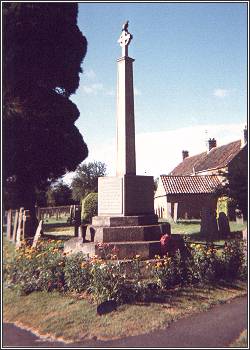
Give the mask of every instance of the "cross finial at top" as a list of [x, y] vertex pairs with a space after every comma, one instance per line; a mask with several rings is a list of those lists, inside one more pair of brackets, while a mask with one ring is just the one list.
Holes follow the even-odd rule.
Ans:
[[122, 30], [125, 30], [127, 32], [128, 31], [128, 27], [129, 21], [127, 20], [123, 25]]
[[122, 31], [122, 32], [118, 40], [118, 42], [122, 48], [122, 56], [128, 56], [128, 46], [133, 37], [131, 33], [128, 32], [128, 25], [129, 21], [128, 20], [123, 24]]

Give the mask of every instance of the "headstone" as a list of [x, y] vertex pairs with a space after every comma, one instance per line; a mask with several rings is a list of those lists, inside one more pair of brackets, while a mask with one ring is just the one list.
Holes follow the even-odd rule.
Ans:
[[42, 231], [43, 227], [42, 229], [43, 224], [43, 220], [40, 220], [40, 221], [37, 228], [33, 241], [32, 246], [32, 248], [36, 248], [37, 243], [40, 238], [42, 234]]
[[219, 234], [220, 238], [224, 238], [228, 235], [230, 234], [230, 230], [229, 221], [227, 216], [224, 212], [220, 212], [218, 218], [218, 222]]
[[7, 237], [10, 241], [11, 240], [12, 232], [12, 210], [10, 209], [8, 210], [7, 219]]
[[243, 219], [243, 215], [241, 210], [238, 208], [235, 210], [236, 218], [236, 222], [237, 224], [241, 224], [241, 226], [244, 222]]
[[211, 241], [214, 239], [218, 236], [218, 229], [216, 217], [216, 211], [211, 208], [206, 207], [202, 207], [201, 214], [201, 227], [200, 232], [202, 237], [206, 238], [206, 240]]
[[17, 209], [15, 212], [14, 223], [14, 225], [12, 237], [12, 241], [15, 242], [16, 240], [17, 231], [18, 225], [18, 223], [19, 213]]
[[23, 213], [24, 209], [22, 206], [19, 211], [18, 225], [16, 239], [16, 246], [19, 247], [20, 247], [22, 239], [23, 239]]
[[81, 213], [80, 206], [75, 206], [74, 215], [74, 234], [76, 238], [79, 234], [79, 228], [81, 224]]

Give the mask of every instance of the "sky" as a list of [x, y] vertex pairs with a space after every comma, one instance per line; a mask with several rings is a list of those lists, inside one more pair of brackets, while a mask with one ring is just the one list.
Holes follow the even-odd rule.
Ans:
[[[93, 3], [79, 2], [78, 25], [88, 42], [88, 50], [82, 65], [83, 72], [80, 76], [80, 86], [71, 99], [77, 106], [80, 112], [80, 116], [76, 123], [89, 149], [89, 157], [83, 162], [101, 161], [106, 163], [109, 176], [115, 175], [116, 99], [117, 60], [121, 55], [121, 48], [117, 42], [124, 22], [129, 19], [129, 31], [133, 36], [129, 49], [129, 56], [135, 59], [133, 66], [135, 106], [136, 157], [137, 175], [152, 175], [156, 177], [162, 174], [167, 174], [182, 161], [182, 150], [188, 150], [190, 156], [206, 151], [206, 139], [215, 137], [218, 146], [242, 138], [244, 126], [247, 122], [247, 2], [226, 3], [163, 3]], [[65, 177], [66, 182], [72, 177], [72, 173]]]

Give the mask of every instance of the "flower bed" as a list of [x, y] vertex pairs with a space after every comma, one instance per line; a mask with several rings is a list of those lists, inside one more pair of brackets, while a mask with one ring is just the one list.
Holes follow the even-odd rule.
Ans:
[[33, 291], [52, 291], [84, 293], [97, 303], [107, 300], [114, 300], [119, 303], [124, 303], [136, 300], [148, 300], [159, 297], [162, 291], [179, 285], [203, 283], [216, 283], [221, 280], [232, 280], [246, 276], [246, 258], [243, 252], [243, 245], [241, 240], [237, 239], [228, 242], [223, 248], [218, 249], [211, 245], [191, 244], [187, 246], [189, 254], [184, 257], [178, 252], [172, 256], [156, 256], [155, 259], [144, 261], [138, 256], [131, 260], [117, 260], [116, 255], [105, 256], [105, 245], [100, 244], [100, 249], [104, 254], [105, 260], [97, 257], [89, 258], [80, 253], [68, 256], [63, 250], [63, 241], [48, 240], [40, 242], [35, 250], [27, 244], [23, 244], [12, 257], [5, 257], [3, 270], [5, 285], [11, 288], [17, 288], [23, 293], [27, 294]]

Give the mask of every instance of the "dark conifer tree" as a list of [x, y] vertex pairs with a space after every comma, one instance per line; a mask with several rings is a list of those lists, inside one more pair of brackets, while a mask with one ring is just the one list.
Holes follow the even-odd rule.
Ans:
[[3, 4], [3, 146], [3, 189], [8, 194], [11, 190], [15, 190], [14, 202], [8, 204], [15, 207], [23, 206], [30, 210], [35, 225], [34, 209], [36, 198], [35, 193], [40, 190], [45, 190], [51, 182], [62, 176], [68, 171], [73, 171], [88, 155], [87, 146], [74, 123], [79, 118], [79, 112], [75, 104], [69, 100], [70, 95], [75, 92], [78, 87], [82, 61], [85, 56], [87, 48], [87, 42], [77, 26], [78, 3], [27, 3], [11, 2]]

